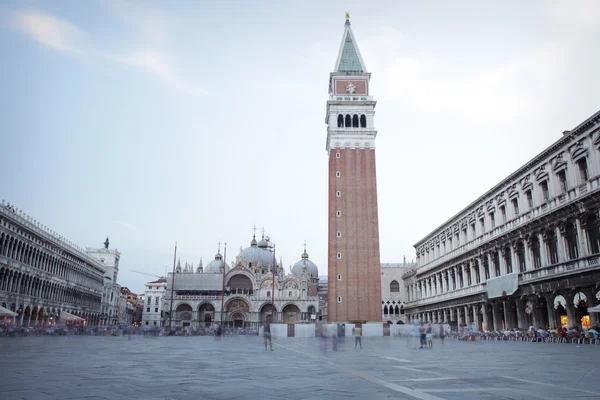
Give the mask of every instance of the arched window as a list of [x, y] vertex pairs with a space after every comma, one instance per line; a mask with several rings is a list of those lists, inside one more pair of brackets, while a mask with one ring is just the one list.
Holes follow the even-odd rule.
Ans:
[[344, 118], [342, 114], [339, 114], [337, 118], [337, 126], [340, 127], [344, 127]]
[[352, 124], [351, 117], [349, 114], [345, 116], [345, 127], [351, 127]]
[[360, 127], [362, 128], [366, 128], [366, 117], [364, 114], [360, 116]]
[[269, 291], [267, 291], [266, 296], [269, 297], [271, 296], [271, 292]]
[[387, 305], [385, 306], [384, 307], [384, 315], [388, 315], [388, 309]]
[[400, 314], [399, 307], [396, 305], [394, 309], [394, 313], [395, 315], [399, 315]]
[[390, 283], [390, 292], [394, 292], [396, 293], [400, 291], [399, 283], [395, 280]]
[[359, 126], [359, 119], [358, 115], [354, 114], [352, 118], [352, 125], [354, 128], [358, 128]]

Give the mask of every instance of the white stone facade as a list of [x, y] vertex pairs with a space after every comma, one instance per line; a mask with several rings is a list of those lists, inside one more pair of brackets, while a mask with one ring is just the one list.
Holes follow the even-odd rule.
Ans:
[[163, 326], [164, 299], [166, 291], [166, 278], [162, 278], [156, 281], [145, 283], [144, 306], [142, 317], [142, 326]]
[[[282, 265], [276, 262], [272, 243], [265, 237], [257, 243], [254, 237], [249, 248], [242, 249], [231, 266], [226, 265], [222, 255], [218, 251], [214, 259], [204, 269], [201, 263], [196, 270], [189, 266], [183, 267], [178, 263], [175, 274], [168, 273], [163, 304], [163, 326], [168, 327], [196, 327], [207, 326], [215, 322], [220, 322], [235, 327], [258, 327], [267, 319], [277, 322], [298, 323], [312, 322], [310, 316], [315, 315], [318, 319], [319, 299], [317, 292], [318, 278], [318, 269], [308, 258], [305, 250], [300, 261], [291, 269], [294, 273], [286, 275]], [[146, 291], [146, 305], [151, 294]]]
[[600, 273], [600, 232], [599, 228], [600, 180], [600, 111], [571, 131], [565, 132], [559, 140], [425, 237], [416, 243], [417, 266], [403, 275], [408, 297], [406, 311], [409, 317], [458, 325], [475, 323], [478, 328], [493, 329], [535, 326], [583, 325], [598, 324], [596, 315], [587, 315], [586, 307], [598, 304]]
[[416, 265], [415, 263], [381, 263], [381, 267], [382, 309], [382, 321], [391, 324], [402, 324], [406, 322], [405, 308], [406, 294], [406, 290], [403, 278], [403, 274]]
[[88, 255], [100, 261], [105, 267], [104, 282], [101, 312], [101, 324], [106, 325], [115, 325], [119, 323], [119, 300], [121, 296], [121, 288], [117, 282], [120, 258], [121, 254], [117, 249], [109, 249], [109, 241], [107, 237], [103, 248], [96, 249], [94, 248], [87, 248], [86, 251]]
[[60, 313], [64, 311], [85, 319], [88, 325], [94, 325], [98, 323], [101, 310], [101, 298], [105, 268], [101, 263], [90, 257], [80, 248], [44, 226], [26, 214], [3, 201], [0, 207], [0, 305], [18, 313], [15, 322], [19, 325], [29, 326], [38, 324], [61, 323]]

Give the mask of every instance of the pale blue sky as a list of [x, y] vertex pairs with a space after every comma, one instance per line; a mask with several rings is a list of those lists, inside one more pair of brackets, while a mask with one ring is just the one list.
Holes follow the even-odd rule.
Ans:
[[149, 277], [129, 272], [134, 269], [163, 275], [165, 265], [172, 266], [173, 243], [177, 240], [182, 261], [207, 263], [214, 257], [219, 239], [228, 242], [228, 261], [249, 244], [254, 224], [270, 233], [286, 266], [299, 260], [304, 239], [312, 259], [326, 275], [327, 227], [327, 169], [325, 112], [328, 78], [339, 50], [346, 9], [351, 13], [354, 33], [368, 70], [372, 73], [372, 91], [378, 102], [376, 117], [381, 250], [382, 263], [414, 258], [413, 244], [558, 138], [599, 109], [600, 31], [600, 2], [590, 1], [508, 1], [495, 6], [479, 1], [392, 2], [388, 1], [305, 2], [195, 1], [142, 2], [134, 1], [13, 1], [0, 4], [0, 103], [2, 175], [0, 196], [80, 246], [101, 246], [106, 234], [122, 253], [119, 283], [139, 292]]

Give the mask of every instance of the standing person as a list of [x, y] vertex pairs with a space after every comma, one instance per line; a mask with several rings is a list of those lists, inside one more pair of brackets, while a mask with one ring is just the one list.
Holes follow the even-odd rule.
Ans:
[[425, 345], [426, 347], [426, 330], [425, 325], [423, 321], [421, 321], [419, 330], [420, 334], [420, 349], [424, 348]]
[[357, 345], [360, 345], [360, 349], [362, 350], [362, 344], [361, 340], [362, 334], [362, 328], [359, 326], [355, 326], [353, 329], [353, 333], [355, 337], [355, 350], [357, 347]]
[[428, 348], [432, 348], [433, 344], [433, 332], [432, 328], [431, 323], [428, 323], [426, 327], [426, 336], [427, 346]]
[[271, 332], [270, 327], [270, 321], [266, 320], [264, 324], [263, 331], [264, 341], [265, 351], [267, 351], [267, 342], [268, 342], [270, 346], [270, 350], [273, 351], [272, 344]]
[[444, 343], [445, 333], [444, 328], [442, 324], [439, 324], [439, 336], [442, 344]]

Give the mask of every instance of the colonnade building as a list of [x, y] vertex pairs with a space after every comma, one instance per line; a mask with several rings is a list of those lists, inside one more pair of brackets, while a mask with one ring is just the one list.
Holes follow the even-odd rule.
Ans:
[[27, 326], [85, 319], [88, 324], [97, 324], [100, 319], [102, 292], [105, 269], [101, 262], [91, 257], [82, 249], [73, 244], [17, 209], [3, 201], [0, 207], [0, 305], [18, 313], [15, 321], [17, 325]]
[[561, 326], [594, 326], [599, 324], [597, 314], [588, 314], [587, 309], [600, 303], [600, 214], [600, 111], [570, 131], [565, 131], [560, 139], [449, 220], [415, 244], [417, 265], [403, 275], [408, 298], [405, 308], [408, 318], [455, 325], [475, 323], [479, 329], [503, 329], [536, 327], [557, 328]]

